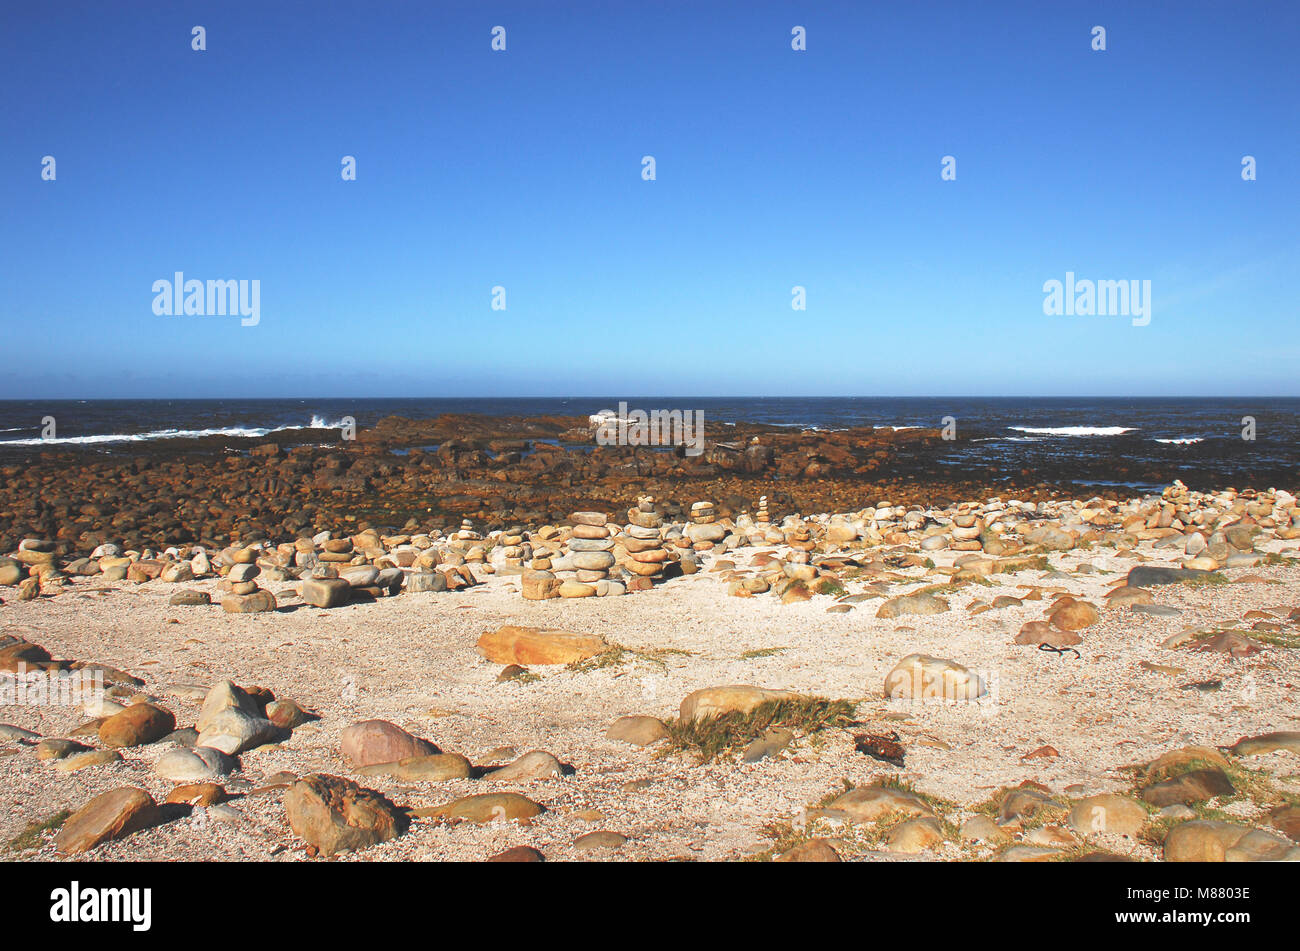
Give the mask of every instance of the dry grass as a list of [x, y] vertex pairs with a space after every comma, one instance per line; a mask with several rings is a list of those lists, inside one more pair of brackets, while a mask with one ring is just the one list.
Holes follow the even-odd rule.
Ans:
[[806, 736], [828, 729], [855, 725], [856, 702], [815, 698], [766, 701], [747, 714], [737, 712], [699, 719], [675, 719], [668, 722], [669, 737], [661, 750], [661, 756], [681, 752], [692, 752], [700, 763], [710, 762], [722, 755], [733, 752], [776, 728], [788, 729], [798, 735]]

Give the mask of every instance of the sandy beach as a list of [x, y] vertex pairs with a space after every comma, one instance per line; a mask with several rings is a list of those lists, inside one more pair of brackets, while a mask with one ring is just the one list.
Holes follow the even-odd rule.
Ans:
[[[1178, 610], [1167, 617], [1108, 605], [1107, 597], [1136, 565], [1176, 566], [1187, 557], [1169, 546], [1100, 544], [1043, 553], [1047, 565], [952, 582], [958, 552], [934, 551], [926, 564], [888, 568], [862, 580], [843, 570], [843, 593], [786, 603], [773, 594], [733, 598], [728, 587], [757, 554], [791, 555], [779, 544], [701, 553], [700, 570], [621, 597], [522, 599], [519, 572], [468, 565], [481, 583], [455, 591], [413, 592], [325, 609], [303, 603], [291, 583], [266, 583], [280, 606], [264, 613], [227, 613], [217, 576], [179, 583], [74, 578], [51, 595], [20, 603], [4, 590], [0, 636], [38, 643], [53, 656], [102, 664], [135, 675], [144, 685], [118, 693], [171, 710], [178, 728], [195, 722], [205, 693], [222, 680], [264, 688], [320, 716], [281, 740], [240, 753], [238, 769], [221, 782], [230, 800], [98, 845], [87, 860], [302, 860], [309, 847], [286, 820], [284, 795], [295, 778], [314, 773], [350, 778], [402, 808], [420, 809], [485, 792], [516, 792], [545, 807], [532, 821], [454, 822], [418, 815], [404, 833], [337, 860], [481, 860], [515, 846], [532, 846], [551, 860], [733, 860], [771, 857], [810, 839], [826, 839], [843, 860], [901, 861], [1017, 857], [1070, 859], [1094, 852], [1145, 860], [1162, 858], [1159, 835], [1072, 830], [1068, 821], [1005, 821], [993, 841], [975, 841], [971, 821], [995, 811], [998, 790], [1035, 782], [1061, 807], [1100, 793], [1137, 794], [1140, 767], [1175, 749], [1228, 747], [1244, 737], [1300, 730], [1296, 701], [1300, 670], [1294, 643], [1300, 584], [1295, 545], [1265, 531], [1252, 567], [1221, 568], [1212, 583], [1150, 586], [1153, 603]], [[804, 734], [755, 763], [732, 753], [702, 764], [691, 751], [636, 746], [604, 735], [618, 717], [643, 714], [671, 722], [691, 692], [735, 683], [854, 703], [856, 724]], [[155, 772], [169, 740], [122, 749], [122, 760], [66, 772], [33, 754], [35, 739], [0, 738], [0, 840], [13, 841], [32, 825], [119, 787], [139, 787], [161, 803], [175, 785]], [[425, 783], [359, 773], [340, 753], [340, 735], [349, 724], [382, 719], [485, 768], [543, 749], [564, 764], [566, 774], [512, 782], [491, 775]], [[1300, 796], [1300, 764], [1292, 747], [1230, 761], [1262, 781], [1178, 816], [1239, 823], [1280, 836], [1270, 812]], [[598, 635], [612, 650], [578, 664], [532, 665], [523, 678], [499, 682], [503, 666], [481, 656], [478, 638], [507, 624]], [[941, 839], [915, 851], [888, 838], [893, 822], [851, 822], [825, 806], [845, 790], [884, 781], [922, 795], [942, 822]], [[902, 657], [918, 653], [954, 660], [982, 678], [989, 690], [976, 703], [885, 698], [885, 678]], [[1073, 651], [1059, 653], [1013, 642], [1062, 592], [1101, 608]], [[10, 705], [0, 720], [44, 737], [67, 737], [90, 717], [77, 707]], [[948, 611], [877, 618], [885, 601], [942, 583]], [[1209, 633], [1229, 626], [1251, 636], [1253, 628], [1276, 633], [1255, 652], [1192, 649]], [[855, 750], [854, 736], [896, 733], [905, 753], [901, 768]], [[67, 859], [49, 832], [10, 858]], [[575, 841], [598, 830], [627, 837], [614, 847], [581, 848]], [[209, 592], [214, 604], [182, 607], [168, 602], [179, 590]], [[879, 558], [881, 550], [848, 544], [837, 554]], [[1169, 821], [1151, 807], [1147, 830]], [[1009, 606], [987, 609], [996, 599], [1028, 597]], [[736, 569], [713, 570], [724, 556]]]

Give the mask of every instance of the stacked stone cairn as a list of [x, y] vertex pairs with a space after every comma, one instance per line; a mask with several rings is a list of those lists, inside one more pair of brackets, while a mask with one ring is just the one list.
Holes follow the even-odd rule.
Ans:
[[640, 496], [636, 505], [627, 511], [628, 521], [619, 540], [626, 554], [621, 566], [630, 576], [626, 585], [630, 591], [647, 590], [652, 587], [655, 580], [662, 578], [666, 566], [670, 560], [670, 554], [663, 544], [663, 520], [655, 505], [653, 496]]

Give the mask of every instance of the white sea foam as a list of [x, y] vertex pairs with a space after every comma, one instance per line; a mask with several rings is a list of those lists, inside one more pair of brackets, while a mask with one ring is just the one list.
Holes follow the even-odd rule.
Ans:
[[1204, 441], [1204, 437], [1184, 437], [1180, 438], [1157, 438], [1153, 441], [1164, 444], [1187, 445], [1199, 443]]
[[1077, 437], [1102, 436], [1116, 436], [1135, 431], [1135, 427], [1124, 427], [1120, 426], [1104, 427], [1073, 426], [1065, 427], [1034, 427], [1010, 426], [1010, 430], [1037, 435]]
[[308, 425], [287, 425], [273, 428], [263, 427], [224, 427], [188, 430], [169, 428], [133, 434], [114, 433], [84, 436], [0, 440], [0, 446], [77, 445], [90, 445], [152, 441], [170, 439], [195, 439], [216, 436], [240, 438], [259, 438], [275, 432], [309, 429], [342, 429], [342, 422], [330, 422], [319, 416], [313, 416]]

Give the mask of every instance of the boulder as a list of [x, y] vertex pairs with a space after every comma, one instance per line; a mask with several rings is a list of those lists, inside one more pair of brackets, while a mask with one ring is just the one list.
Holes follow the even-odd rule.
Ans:
[[478, 652], [490, 661], [501, 664], [540, 665], [566, 664], [591, 658], [605, 652], [609, 647], [600, 636], [514, 625], [506, 625], [495, 631], [484, 633], [478, 640]]
[[284, 803], [289, 824], [294, 833], [327, 856], [343, 851], [357, 851], [394, 838], [405, 829], [407, 822], [402, 812], [382, 795], [343, 778], [324, 774], [311, 774], [293, 783], [284, 794]]

